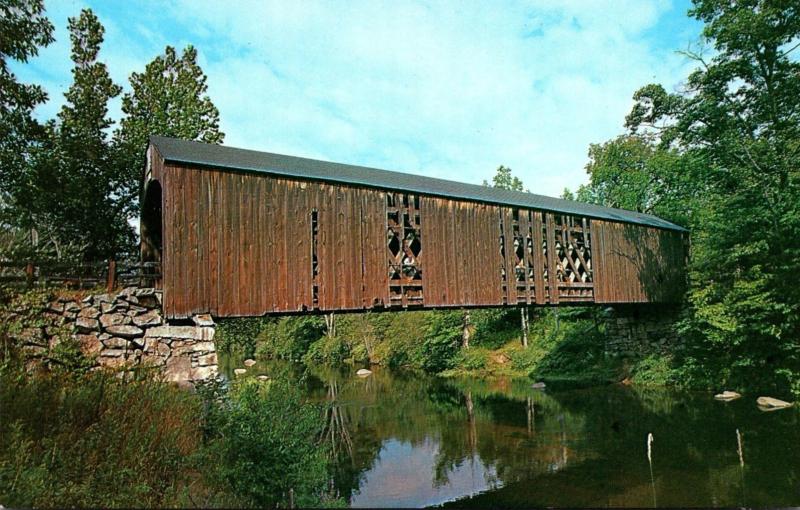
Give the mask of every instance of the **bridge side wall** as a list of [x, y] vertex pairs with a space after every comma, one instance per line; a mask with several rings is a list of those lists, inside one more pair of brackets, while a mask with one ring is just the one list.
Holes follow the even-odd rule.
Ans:
[[680, 288], [683, 275], [682, 237], [677, 233], [568, 216], [554, 213], [318, 182], [293, 180], [253, 173], [153, 162], [151, 176], [162, 184], [163, 236], [162, 267], [165, 317], [175, 320], [209, 312], [216, 317], [258, 316], [270, 313], [398, 308], [425, 308], [535, 304], [653, 302], [673, 299], [670, 289]]
[[685, 238], [681, 233], [642, 226], [594, 220], [592, 224], [595, 244], [595, 303], [641, 303], [674, 302], [680, 299], [685, 286], [686, 249]]

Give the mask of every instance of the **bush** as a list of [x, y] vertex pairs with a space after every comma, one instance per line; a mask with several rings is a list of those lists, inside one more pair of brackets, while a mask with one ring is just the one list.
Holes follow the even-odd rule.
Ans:
[[304, 363], [343, 363], [350, 355], [350, 348], [346, 341], [339, 335], [332, 337], [325, 335], [310, 345], [309, 350], [303, 355], [302, 359]]
[[511, 360], [514, 368], [516, 370], [527, 373], [534, 369], [538, 364], [545, 354], [542, 350], [531, 345], [527, 349], [518, 347], [514, 349], [507, 350], [506, 353]]
[[318, 316], [289, 316], [268, 322], [258, 336], [258, 342], [257, 353], [260, 357], [284, 359], [298, 361], [306, 354], [313, 343], [321, 338], [325, 332], [325, 324], [323, 318]]
[[217, 350], [228, 353], [240, 353], [246, 357], [251, 357], [255, 356], [257, 337], [276, 320], [269, 318], [256, 317], [258, 318], [234, 318], [221, 320], [217, 326], [217, 332], [215, 338]]
[[323, 426], [320, 406], [302, 403], [298, 389], [283, 380], [264, 383], [251, 379], [245, 379], [234, 387], [217, 420], [217, 437], [213, 442], [219, 463], [216, 479], [223, 489], [228, 487], [240, 502], [259, 507], [289, 506], [291, 489], [295, 504], [302, 507], [330, 503], [325, 489], [328, 478], [328, 461], [320, 442]]
[[496, 349], [512, 340], [521, 336], [520, 308], [496, 308], [476, 309], [470, 311], [470, 320], [474, 329], [474, 333], [470, 343], [484, 347]]
[[631, 369], [632, 380], [636, 385], [655, 386], [666, 386], [675, 384], [675, 374], [671, 367], [671, 357], [663, 354], [651, 354], [638, 361]]
[[423, 369], [430, 372], [440, 372], [455, 366], [455, 357], [459, 350], [463, 331], [463, 313], [459, 311], [439, 311], [431, 312], [428, 318], [424, 341], [416, 353], [416, 363]]

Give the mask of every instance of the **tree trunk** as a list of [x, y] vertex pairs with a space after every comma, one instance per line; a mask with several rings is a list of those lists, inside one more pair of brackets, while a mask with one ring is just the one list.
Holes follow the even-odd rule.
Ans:
[[335, 337], [335, 322], [334, 311], [329, 314], [324, 315], [326, 326], [326, 335], [331, 338]]
[[521, 308], [521, 319], [522, 337], [522, 341], [523, 345], [527, 350], [528, 344], [528, 309], [526, 305]]
[[462, 339], [462, 348], [469, 348], [469, 341], [472, 334], [471, 329], [471, 323], [470, 314], [469, 310], [465, 310], [463, 314]]

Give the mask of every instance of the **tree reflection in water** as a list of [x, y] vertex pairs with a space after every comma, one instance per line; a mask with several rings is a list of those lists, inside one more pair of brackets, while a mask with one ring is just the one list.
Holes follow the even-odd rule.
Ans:
[[[325, 437], [338, 461], [334, 482], [343, 497], [356, 506], [426, 506], [458, 499], [457, 506], [651, 506], [655, 489], [661, 506], [797, 505], [800, 501], [800, 426], [797, 409], [779, 413], [760, 413], [744, 399], [725, 404], [714, 401], [711, 396], [617, 387], [542, 392], [530, 389], [530, 381], [443, 380], [418, 374], [375, 369], [372, 376], [360, 380], [353, 369], [308, 368], [303, 379], [311, 399], [328, 402]], [[658, 440], [653, 453], [655, 477], [651, 480], [644, 440], [651, 431]]]

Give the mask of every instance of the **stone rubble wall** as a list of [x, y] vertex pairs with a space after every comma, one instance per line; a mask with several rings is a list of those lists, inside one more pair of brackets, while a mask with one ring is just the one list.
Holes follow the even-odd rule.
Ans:
[[678, 316], [678, 309], [670, 306], [648, 304], [646, 305], [623, 305], [614, 307], [605, 321], [606, 343], [606, 353], [613, 357], [639, 357], [649, 354], [673, 351], [680, 339], [675, 327]]
[[[162, 291], [151, 288], [128, 287], [118, 292], [91, 295], [79, 301], [61, 297], [49, 302], [44, 313], [46, 319], [52, 326], [43, 328], [37, 336], [48, 346], [57, 339], [58, 331], [65, 328], [79, 341], [83, 353], [96, 360], [97, 367], [129, 367], [141, 365], [151, 366], [161, 370], [166, 380], [182, 384], [188, 384], [216, 377], [218, 373], [217, 358], [214, 342], [215, 324], [209, 315], [195, 316], [191, 325], [170, 325], [164, 321], [162, 313]], [[27, 331], [28, 340], [33, 336]]]

